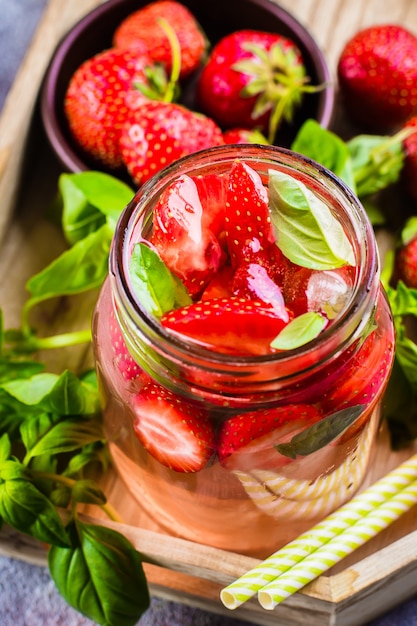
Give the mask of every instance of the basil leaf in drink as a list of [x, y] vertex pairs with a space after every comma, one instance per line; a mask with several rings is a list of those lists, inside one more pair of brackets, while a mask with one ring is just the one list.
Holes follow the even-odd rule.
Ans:
[[333, 215], [325, 202], [312, 192], [300, 181], [285, 173], [270, 169], [269, 174], [269, 190], [271, 219], [277, 235], [277, 245], [286, 257], [296, 264], [305, 267], [318, 270], [333, 269], [347, 265], [355, 265], [355, 255], [351, 244], [342, 226]]
[[149, 593], [139, 554], [122, 534], [103, 526], [87, 524], [79, 520], [71, 523], [68, 528], [72, 541], [72, 548], [51, 547], [48, 557], [49, 570], [58, 590], [68, 604], [98, 624], [109, 626], [135, 626], [143, 613], [148, 609], [150, 602]]
[[183, 306], [191, 303], [191, 299], [188, 294], [185, 288], [170, 271], [155, 251], [144, 243], [139, 243], [134, 246], [130, 262], [129, 269], [133, 290], [138, 300], [145, 309], [151, 314], [159, 318], [168, 311], [179, 306]]
[[304, 345], [315, 338], [320, 334], [327, 324], [327, 319], [319, 313], [312, 311], [298, 316], [286, 325], [271, 343], [271, 347], [278, 350], [291, 350]]
[[346, 408], [332, 414], [315, 423], [293, 437], [290, 442], [281, 444], [275, 446], [278, 452], [287, 457], [294, 459], [298, 456], [307, 456], [327, 445], [347, 430], [361, 414], [365, 410], [365, 405], [354, 405], [356, 406]]

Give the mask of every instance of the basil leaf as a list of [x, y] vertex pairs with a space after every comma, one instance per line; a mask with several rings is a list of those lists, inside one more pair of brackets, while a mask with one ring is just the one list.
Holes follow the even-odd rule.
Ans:
[[312, 311], [298, 316], [286, 325], [271, 343], [271, 347], [278, 350], [291, 350], [304, 345], [318, 336], [328, 323], [327, 319], [319, 313]]
[[10, 439], [7, 433], [4, 433], [0, 438], [0, 464], [10, 457], [11, 453], [11, 444]]
[[106, 221], [113, 230], [122, 211], [134, 196], [134, 191], [127, 185], [115, 177], [104, 173], [93, 171], [88, 171], [72, 174], [61, 174], [59, 181], [59, 188], [63, 202], [62, 225], [67, 240], [73, 244], [100, 228]]
[[43, 432], [37, 429], [38, 422], [35, 420], [22, 424], [21, 430], [23, 439], [27, 448], [26, 463], [29, 458], [43, 454], [56, 454], [66, 452], [70, 452], [91, 443], [104, 440], [104, 437], [101, 425], [98, 420], [90, 420], [78, 417], [70, 417], [57, 423], [50, 423], [50, 428]]
[[45, 399], [45, 403], [49, 410], [58, 412], [62, 415], [89, 415], [95, 413], [99, 407], [99, 401], [98, 390], [91, 385], [82, 381], [70, 371], [65, 370], [58, 378], [53, 388]]
[[299, 130], [291, 146], [292, 150], [306, 156], [327, 168], [340, 178], [355, 192], [355, 187], [349, 150], [347, 144], [336, 134], [324, 128], [315, 119], [307, 119]]
[[87, 479], [80, 479], [75, 484], [72, 490], [72, 497], [74, 502], [92, 504], [100, 506], [106, 503], [107, 501], [106, 497], [95, 481]]
[[0, 481], [0, 515], [4, 521], [21, 532], [26, 533], [39, 540], [54, 545], [69, 546], [69, 539], [58, 514], [50, 502], [30, 481], [20, 479]]
[[67, 476], [79, 475], [84, 469], [92, 463], [98, 464], [102, 473], [106, 470], [109, 464], [110, 460], [107, 448], [102, 442], [93, 442], [95, 443], [85, 445], [80, 452], [72, 456], [68, 463], [67, 468], [64, 473]]
[[97, 411], [99, 404], [98, 391], [89, 384], [84, 383], [70, 371], [66, 370], [59, 376], [52, 373], [40, 373], [28, 379], [18, 380], [13, 380], [7, 383], [3, 383], [2, 388], [8, 393], [24, 404], [33, 406], [37, 405], [47, 410], [58, 412], [63, 415], [82, 414], [91, 414]]
[[98, 624], [109, 626], [135, 626], [143, 613], [149, 608], [150, 602], [149, 593], [139, 554], [125, 537], [110, 528], [83, 523], [78, 520], [76, 524], [72, 523], [68, 529], [74, 542], [71, 549], [52, 546], [48, 556], [49, 570], [58, 590], [68, 604]]
[[334, 216], [326, 204], [300, 181], [289, 175], [275, 170], [269, 170], [269, 187], [271, 219], [277, 234], [277, 245], [286, 257], [294, 263], [307, 268], [320, 270], [337, 268], [347, 264], [355, 265], [355, 258], [352, 246], [342, 226]]
[[2, 388], [22, 403], [28, 405], [38, 405], [45, 396], [52, 390], [58, 379], [58, 375], [51, 373], [40, 373], [28, 379], [18, 380], [14, 380], [2, 384]]
[[17, 461], [11, 459], [7, 459], [1, 463], [0, 468], [0, 481], [5, 481], [28, 478], [28, 473], [27, 469], [24, 465]]
[[144, 243], [139, 243], [134, 246], [131, 257], [129, 270], [134, 292], [138, 300], [141, 304], [148, 312], [157, 317], [161, 317], [166, 312], [176, 307], [178, 300], [187, 304], [191, 303], [191, 299], [188, 295], [184, 287], [173, 275], [155, 251]]
[[101, 286], [108, 270], [108, 257], [112, 235], [112, 231], [106, 223], [97, 231], [92, 233], [77, 243], [71, 248], [65, 251], [40, 272], [29, 279], [26, 286], [32, 297], [26, 304], [26, 308], [47, 299], [64, 295], [71, 295]]
[[347, 143], [352, 163], [353, 173], [356, 186], [356, 193], [360, 197], [376, 193], [397, 181], [403, 168], [404, 160], [403, 140], [397, 136], [357, 135]]
[[365, 409], [364, 405], [357, 405], [339, 411], [328, 416], [299, 433], [292, 438], [290, 442], [281, 444], [275, 446], [279, 453], [294, 460], [297, 456], [306, 456], [322, 448], [330, 443], [348, 429], [350, 425], [352, 425]]

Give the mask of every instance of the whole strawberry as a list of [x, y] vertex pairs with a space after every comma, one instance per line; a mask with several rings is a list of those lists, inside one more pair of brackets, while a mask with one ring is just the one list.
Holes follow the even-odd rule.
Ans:
[[223, 132], [223, 137], [225, 144], [261, 144], [266, 145], [269, 143], [265, 136], [258, 129], [231, 128]]
[[316, 89], [307, 85], [308, 79], [300, 50], [291, 40], [278, 34], [248, 29], [233, 32], [223, 38], [215, 45], [198, 81], [197, 96], [200, 108], [226, 129], [240, 126], [246, 128], [258, 128], [267, 135], [268, 140], [272, 143], [281, 120], [291, 121], [295, 110], [301, 102], [304, 92]]
[[417, 114], [406, 121], [405, 128], [408, 129], [415, 129], [415, 132], [404, 140], [404, 148], [405, 156], [403, 172], [405, 183], [409, 192], [413, 198], [417, 200]]
[[197, 69], [201, 62], [206, 50], [206, 38], [201, 28], [192, 14], [185, 6], [173, 0], [158, 0], [147, 5], [131, 14], [123, 20], [114, 33], [113, 42], [114, 46], [120, 48], [132, 48], [145, 44], [149, 50], [153, 60], [164, 64], [167, 72], [171, 72], [172, 60], [172, 51], [170, 42], [166, 33], [158, 20], [162, 17], [176, 34], [181, 51], [181, 68], [180, 77], [183, 78]]
[[144, 52], [110, 49], [98, 54], [85, 62], [76, 70], [71, 79], [64, 99], [64, 109], [70, 131], [78, 145], [91, 157], [108, 167], [116, 169], [123, 165], [119, 147], [119, 132], [128, 107], [137, 106], [147, 99], [134, 87], [134, 83], [147, 83], [145, 68], [152, 66], [152, 61]]
[[339, 58], [337, 69], [340, 89], [346, 109], [353, 120], [365, 129], [382, 132], [388, 132], [403, 124], [409, 117], [417, 112], [417, 36], [400, 26], [388, 24], [372, 26], [360, 31], [347, 42]]
[[196, 113], [178, 104], [158, 101], [147, 101], [137, 110], [133, 109], [127, 113], [120, 135], [120, 148], [123, 160], [130, 175], [136, 184], [140, 185], [164, 167], [184, 156], [212, 146], [223, 144], [222, 130], [211, 119], [201, 114]]
[[417, 233], [412, 239], [402, 245], [398, 251], [397, 260], [397, 275], [408, 287], [417, 289]]

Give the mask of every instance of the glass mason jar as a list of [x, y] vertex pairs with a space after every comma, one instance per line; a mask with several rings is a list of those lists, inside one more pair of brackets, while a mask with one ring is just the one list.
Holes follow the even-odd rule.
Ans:
[[[97, 303], [93, 324], [95, 358], [103, 401], [104, 424], [114, 464], [129, 492], [164, 531], [193, 541], [262, 558], [304, 531], [349, 499], [360, 486], [370, 462], [380, 422], [381, 399], [391, 370], [394, 351], [394, 331], [389, 307], [379, 279], [378, 255], [371, 225], [359, 201], [343, 183], [321, 166], [287, 150], [262, 146], [221, 146], [194, 154], [161, 171], [139, 190], [120, 218], [112, 245], [109, 274]], [[237, 157], [255, 170], [266, 184], [270, 169], [289, 174], [302, 182], [324, 201], [341, 225], [352, 247], [355, 259], [350, 286], [330, 324], [316, 337], [300, 347], [258, 355], [226, 354], [171, 332], [147, 311], [135, 295], [128, 269], [134, 243], [149, 240], [153, 230], [153, 210], [164, 189], [183, 174], [192, 176], [227, 173]], [[212, 428], [210, 460], [198, 471], [179, 470], [163, 460], [158, 452], [166, 434], [151, 425], [147, 433], [151, 445], [146, 445], [137, 431], [150, 415], [141, 414], [140, 398], [148, 392], [150, 386], [160, 390], [150, 411], [156, 411], [161, 422], [167, 405], [177, 407]], [[279, 415], [278, 426], [231, 457], [219, 454], [219, 437], [240, 419], [258, 422], [275, 414]], [[169, 446], [180, 455], [184, 452], [183, 430], [169, 427]], [[308, 286], [310, 301], [315, 302], [314, 290], [321, 287], [314, 281]], [[329, 288], [340, 289], [339, 278]], [[327, 293], [324, 297], [333, 306], [333, 297]]]

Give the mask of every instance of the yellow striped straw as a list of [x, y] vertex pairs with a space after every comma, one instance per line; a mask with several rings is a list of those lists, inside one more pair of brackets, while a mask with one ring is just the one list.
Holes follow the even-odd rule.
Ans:
[[262, 607], [269, 610], [274, 609], [279, 604], [336, 564], [386, 528], [417, 503], [417, 480], [382, 504], [352, 527], [303, 560], [291, 569], [274, 580], [258, 592], [258, 600]]
[[[386, 526], [399, 516], [413, 505], [413, 494], [417, 495], [417, 454], [416, 454], [361, 493], [357, 495], [308, 531], [276, 552], [232, 583], [220, 591], [220, 597], [223, 604], [230, 609], [236, 609], [266, 587], [272, 589], [273, 581], [278, 582], [286, 572], [289, 576], [298, 563], [302, 566], [303, 562], [335, 538], [352, 529], [362, 520], [373, 521], [368, 534], [362, 529], [363, 537], [367, 537], [357, 547], [379, 532], [377, 522], [379, 518]], [[281, 602], [278, 590], [275, 590], [271, 604]], [[345, 552], [344, 556], [340, 556], [344, 551], [334, 554], [334, 564], [350, 552]], [[262, 594], [259, 599], [269, 605], [269, 600]], [[404, 492], [406, 498], [402, 506], [400, 496]], [[313, 574], [308, 583], [323, 572]], [[303, 580], [300, 576], [300, 585], [295, 591], [304, 586]], [[355, 551], [354, 545], [351, 541], [349, 551]], [[393, 507], [392, 511], [388, 510], [391, 499]], [[311, 572], [319, 571], [312, 568]], [[326, 570], [333, 565], [327, 565]]]

